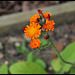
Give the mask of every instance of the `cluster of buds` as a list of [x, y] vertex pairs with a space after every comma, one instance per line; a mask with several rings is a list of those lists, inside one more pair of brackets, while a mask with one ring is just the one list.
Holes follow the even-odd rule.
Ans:
[[[42, 10], [38, 9], [38, 13], [40, 14], [37, 14], [33, 15], [30, 19], [30, 25], [26, 25], [28, 26], [22, 28], [22, 29], [24, 32], [24, 33], [27, 37], [28, 38], [29, 36], [32, 41], [30, 41], [30, 45], [32, 48], [36, 48], [40, 47], [41, 42], [40, 39], [35, 39], [38, 38], [41, 33], [49, 31], [49, 30], [54, 31], [55, 26], [54, 28], [54, 26], [55, 24], [53, 20], [52, 21], [50, 20], [51, 16], [51, 13], [47, 12], [46, 13], [42, 13]], [[44, 39], [48, 39], [49, 37], [46, 33], [44, 36]]]

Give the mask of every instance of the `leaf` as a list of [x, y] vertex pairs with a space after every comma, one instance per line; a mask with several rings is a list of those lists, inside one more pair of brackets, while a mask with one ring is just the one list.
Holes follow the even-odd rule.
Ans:
[[27, 52], [28, 51], [28, 47], [27, 49], [26, 47], [24, 39], [22, 42], [22, 47], [21, 47], [23, 52]]
[[[62, 51], [61, 55], [64, 60], [69, 62], [74, 63], [75, 61], [75, 42], [74, 42], [70, 44]], [[64, 72], [68, 72], [72, 66], [72, 65], [67, 64], [60, 60], [59, 66], [60, 64], [61, 66], [61, 70], [59, 72], [64, 73]], [[57, 70], [55, 68], [57, 67], [54, 67], [58, 65], [56, 64], [53, 65], [55, 66], [52, 65], [54, 70]], [[59, 59], [59, 58], [58, 57], [58, 59]], [[58, 72], [57, 72], [57, 73], [58, 73]]]
[[8, 66], [5, 64], [3, 64], [0, 68], [0, 74], [8, 74]]
[[53, 69], [55, 72], [59, 72], [61, 69], [60, 59], [56, 58], [57, 59], [53, 59], [51, 62], [51, 65]]
[[[75, 42], [74, 42], [70, 44], [62, 51], [61, 55], [63, 59], [69, 62], [74, 63], [75, 61]], [[62, 62], [60, 62], [62, 67], [62, 71], [65, 72], [69, 71], [69, 69], [73, 66], [68, 64], [67, 64], [61, 61]]]
[[16, 49], [20, 51], [22, 53], [27, 53], [28, 51], [27, 47], [26, 49], [25, 41], [23, 39], [22, 44], [21, 46], [16, 46]]
[[41, 42], [40, 47], [44, 46], [48, 44], [47, 40], [43, 39], [40, 39]]
[[33, 56], [33, 52], [30, 52], [27, 57], [27, 61], [34, 61], [38, 58], [34, 55]]
[[70, 73], [71, 74], [75, 74], [75, 68], [71, 68]]
[[23, 50], [22, 49], [21, 46], [16, 46], [16, 49], [20, 51], [21, 53], [25, 53], [21, 51]]
[[44, 61], [40, 59], [36, 59], [35, 62], [36, 63], [40, 65], [41, 67], [45, 69], [46, 67], [46, 65]]
[[9, 69], [11, 74], [47, 74], [47, 73], [42, 67], [37, 64], [33, 62], [18, 62], [20, 63], [16, 63], [11, 66], [10, 67]]
[[33, 52], [30, 52], [27, 57], [27, 61], [32, 61], [38, 64], [45, 69], [46, 67], [46, 65], [44, 61], [40, 59], [38, 59], [34, 54], [33, 56]]

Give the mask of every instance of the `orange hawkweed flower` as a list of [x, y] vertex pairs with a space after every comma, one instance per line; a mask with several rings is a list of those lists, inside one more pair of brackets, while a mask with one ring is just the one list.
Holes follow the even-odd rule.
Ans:
[[51, 21], [46, 20], [46, 24], [44, 24], [43, 28], [46, 29], [47, 32], [49, 30], [54, 31], [55, 26], [54, 28], [54, 26], [55, 24], [53, 20]]
[[51, 15], [51, 13], [47, 12], [43, 14], [44, 18], [48, 20], [50, 19]]
[[39, 24], [32, 22], [34, 23], [30, 23], [29, 27], [28, 24], [26, 29], [25, 27], [24, 33], [25, 31], [25, 35], [28, 37], [26, 38], [30, 37], [30, 39], [33, 39], [39, 37], [39, 36], [41, 33], [41, 28], [40, 30], [41, 26]]
[[34, 40], [30, 41], [30, 46], [33, 48], [38, 48], [40, 45], [41, 41], [38, 39], [32, 39]]
[[41, 17], [37, 14], [33, 15], [30, 19], [30, 22], [34, 22], [38, 23], [38, 19]]

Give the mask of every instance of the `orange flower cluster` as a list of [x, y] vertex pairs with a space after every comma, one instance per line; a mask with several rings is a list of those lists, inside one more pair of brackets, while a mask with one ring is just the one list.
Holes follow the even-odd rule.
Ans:
[[[49, 30], [54, 31], [55, 26], [54, 28], [54, 26], [55, 24], [53, 20], [51, 21], [50, 22], [51, 14], [52, 13], [47, 12], [43, 14], [41, 10], [38, 9], [38, 13], [40, 14], [37, 14], [33, 15], [30, 19], [30, 25], [27, 25], [25, 29], [24, 30], [25, 33], [24, 33], [27, 37], [28, 38], [29, 38], [33, 41], [30, 41], [30, 46], [33, 48], [39, 48], [41, 43], [40, 39], [36, 39], [40, 36], [42, 29], [46, 29], [47, 32]], [[45, 21], [46, 21], [44, 25], [41, 25], [42, 20], [43, 19], [45, 19]], [[42, 18], [42, 19], [41, 19], [41, 18]]]

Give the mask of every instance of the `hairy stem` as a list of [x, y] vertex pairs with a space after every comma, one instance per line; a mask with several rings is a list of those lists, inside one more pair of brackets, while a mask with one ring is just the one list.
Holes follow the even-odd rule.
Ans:
[[74, 65], [75, 65], [75, 64], [64, 60], [59, 53], [57, 49], [53, 43], [49, 40], [49, 41], [54, 49], [59, 58], [65, 63], [67, 64]]

